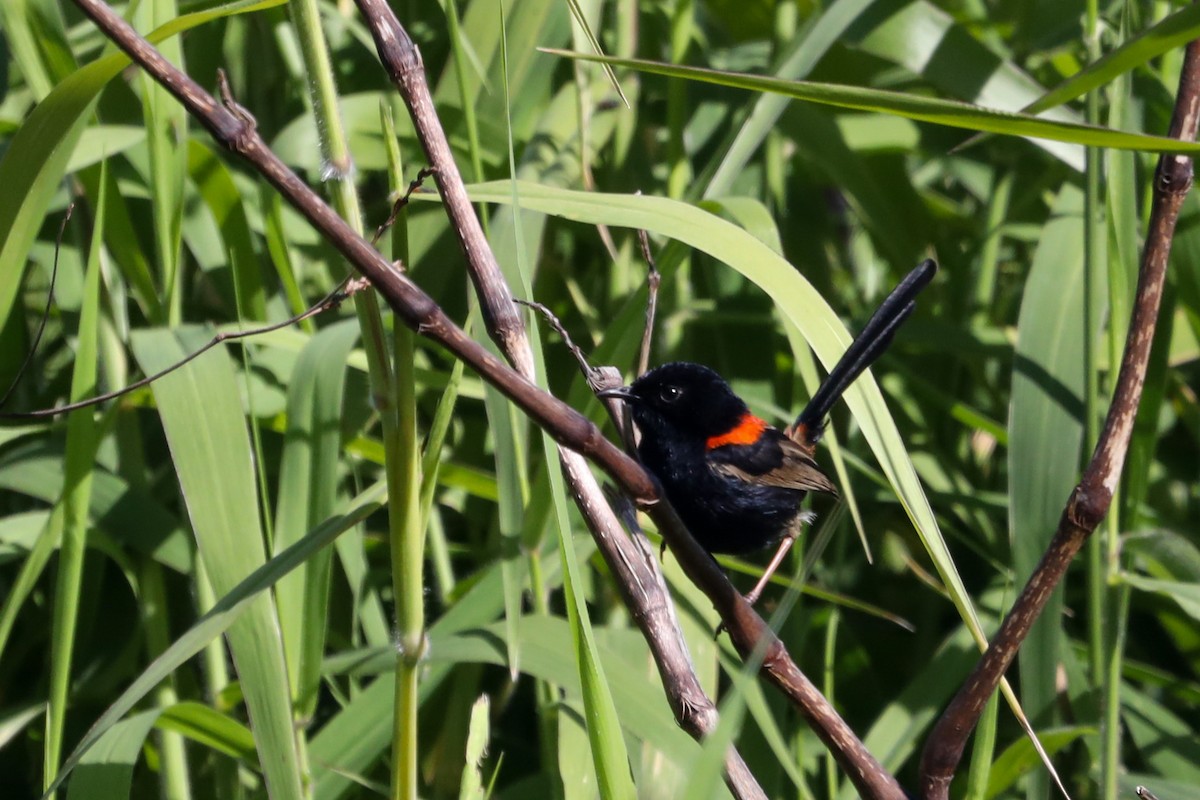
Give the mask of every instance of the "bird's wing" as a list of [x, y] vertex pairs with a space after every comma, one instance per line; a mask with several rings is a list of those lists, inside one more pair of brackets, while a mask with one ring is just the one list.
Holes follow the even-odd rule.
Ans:
[[807, 450], [792, 440], [780, 434], [752, 447], [738, 447], [720, 448], [710, 453], [710, 463], [713, 469], [723, 474], [754, 484], [779, 487], [805, 491], [814, 491], [837, 495], [837, 488], [821, 470], [812, 456]]

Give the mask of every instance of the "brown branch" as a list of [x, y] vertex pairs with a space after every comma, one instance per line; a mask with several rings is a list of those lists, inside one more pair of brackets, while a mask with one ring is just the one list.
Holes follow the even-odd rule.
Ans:
[[524, 326], [512, 301], [512, 295], [469, 200], [464, 183], [433, 105], [420, 52], [384, 0], [369, 0], [358, 5], [370, 28], [383, 64], [407, 106], [419, 141], [424, 149], [452, 227], [458, 238], [478, 295], [486, 328], [510, 360], [516, 358], [517, 371], [529, 378], [533, 373], [533, 363]]
[[[762, 619], [747, 605], [712, 559], [693, 541], [667, 503], [660, 501], [656, 483], [638, 463], [605, 438], [589, 420], [500, 361], [456, 326], [443, 310], [402, 272], [394, 268], [271, 152], [256, 131], [251, 115], [235, 103], [220, 104], [189, 77], [176, 69], [101, 0], [74, 0], [86, 15], [153, 77], [165, 86], [222, 145], [245, 158], [382, 294], [401, 321], [421, 335], [442, 345], [509, 398], [557, 441], [598, 464], [629, 495], [648, 508], [690, 578], [707, 593], [722, 616], [738, 650], [748, 657], [763, 642], [763, 674], [797, 704], [863, 796], [874, 798], [904, 798], [896, 780], [883, 769], [798, 668]], [[663, 661], [679, 649], [664, 636], [650, 635], [648, 640], [680, 724], [695, 737], [712, 730], [715, 719], [707, 696], [677, 693], [681, 683], [695, 678], [690, 664]], [[623, 593], [633, 601], [644, 600], [648, 591], [666, 596], [632, 580], [636, 558], [619, 558], [611, 563]], [[748, 797], [763, 795], [733, 750], [726, 758], [727, 782], [745, 788]], [[671, 628], [669, 601], [661, 606], [642, 605], [632, 612], [640, 624]], [[489, 328], [505, 335], [524, 329], [510, 299], [505, 299], [512, 314], [495, 317]], [[442, 174], [443, 157], [430, 158], [444, 196], [461, 188], [461, 180]], [[393, 22], [374, 32], [378, 43], [388, 47], [397, 40], [399, 25]], [[614, 521], [597, 541], [629, 541]], [[410, 84], [420, 61], [414, 50], [409, 67], [399, 72]], [[391, 18], [390, 11], [377, 0], [358, 0]], [[467, 206], [465, 231], [479, 226]], [[585, 465], [580, 475], [591, 475]], [[470, 243], [463, 250], [471, 257]]]
[[[986, 704], [1077, 552], [1107, 514], [1121, 474], [1143, 388], [1176, 221], [1193, 178], [1192, 160], [1183, 156], [1163, 155], [1158, 161], [1152, 209], [1129, 330], [1111, 407], [1092, 457], [1068, 501], [1048, 549], [976, 667], [932, 730], [924, 749], [921, 766], [921, 793], [930, 800], [944, 800], [969, 736]], [[1193, 141], [1200, 118], [1200, 39], [1187, 45], [1169, 136]]]
[[[418, 49], [384, 0], [358, 0], [359, 8], [373, 34], [380, 57], [409, 110], [419, 139], [433, 168], [451, 224], [460, 240], [469, 272], [480, 299], [487, 330], [514, 368], [531, 382], [534, 377], [534, 359], [526, 329], [515, 309], [513, 298], [471, 206], [439, 118], [435, 112]], [[691, 660], [663, 577], [647, 547], [639, 549], [625, 533], [584, 457], [559, 445], [559, 461], [573, 497], [656, 661], [672, 710], [681, 726], [699, 740], [716, 729], [717, 707], [703, 690]], [[725, 781], [737, 798], [762, 798], [766, 796], [738, 752], [732, 745], [725, 754]], [[597, 376], [589, 368], [584, 370], [590, 381]], [[558, 330], [569, 343], [570, 339], [560, 324]], [[583, 366], [582, 352], [575, 351]]]

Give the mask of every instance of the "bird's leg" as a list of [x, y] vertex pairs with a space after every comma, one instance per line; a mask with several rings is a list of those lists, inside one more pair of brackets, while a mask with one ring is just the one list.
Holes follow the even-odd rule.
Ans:
[[752, 606], [756, 603], [765, 587], [800, 534], [804, 525], [812, 522], [816, 518], [812, 512], [805, 511], [798, 514], [794, 520], [789, 524], [783, 538], [780, 542], [776, 551], [761, 577], [753, 589], [745, 596], [745, 600]]
[[756, 585], [745, 597], [746, 602], [752, 606], [756, 603], [765, 587], [794, 543], [799, 533], [798, 526], [791, 526], [780, 542], [776, 551]]

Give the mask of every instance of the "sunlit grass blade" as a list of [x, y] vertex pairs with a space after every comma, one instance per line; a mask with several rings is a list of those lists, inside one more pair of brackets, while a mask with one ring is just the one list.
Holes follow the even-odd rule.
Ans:
[[1165, 137], [1119, 131], [1097, 126], [1044, 119], [1027, 114], [995, 110], [957, 101], [900, 92], [837, 84], [785, 80], [742, 73], [674, 65], [636, 59], [623, 59], [547, 49], [548, 53], [565, 57], [610, 64], [673, 78], [682, 78], [752, 91], [771, 92], [804, 101], [846, 109], [887, 113], [915, 120], [975, 131], [1044, 139], [1090, 146], [1158, 153], [1200, 154], [1200, 144]]

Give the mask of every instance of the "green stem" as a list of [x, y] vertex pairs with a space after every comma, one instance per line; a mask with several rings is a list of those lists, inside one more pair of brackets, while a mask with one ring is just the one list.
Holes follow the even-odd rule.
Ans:
[[[330, 183], [333, 204], [338, 213], [359, 235], [363, 233], [360, 204], [353, 180], [353, 162], [338, 105], [338, 96], [332, 67], [316, 0], [292, 0], [289, 6], [299, 41], [322, 150], [321, 178]], [[361, 328], [368, 367], [368, 379], [373, 404], [379, 414], [383, 431], [385, 470], [389, 476], [389, 489], [393, 490], [391, 475], [397, 470], [398, 452], [395, 387], [389, 357], [386, 332], [377, 296], [369, 291], [354, 294], [356, 315]], [[324, 648], [310, 643], [303, 648], [296, 644], [290, 651], [299, 663], [297, 668], [298, 686], [293, 687], [295, 696], [316, 699], [315, 685], [321, 680], [319, 658], [310, 660], [301, 656], [305, 653], [319, 654]], [[321, 607], [328, 601], [316, 595], [328, 592], [328, 579], [313, 575], [306, 583], [305, 608]], [[297, 737], [302, 763], [307, 763], [305, 737]], [[315, 635], [324, 636], [325, 626], [321, 624], [314, 627]], [[305, 717], [312, 711], [311, 707], [297, 709], [298, 714]], [[407, 796], [415, 797], [415, 785]], [[325, 560], [325, 570], [330, 569], [330, 562]], [[301, 609], [293, 609], [291, 613], [303, 613]]]
[[[155, 658], [171, 644], [167, 616], [166, 595], [161, 566], [151, 558], [144, 558], [142, 562], [139, 581], [141, 592], [139, 608], [142, 616], [142, 628], [146, 636], [147, 653], [151, 659]], [[161, 765], [163, 796], [167, 800], [191, 800], [191, 793], [184, 739], [179, 733], [161, 730], [159, 737], [162, 752]], [[174, 676], [170, 676], [155, 689], [155, 704], [160, 708], [168, 708], [178, 703], [178, 697], [174, 684]]]
[[[425, 531], [422, 497], [422, 461], [417, 425], [415, 360], [415, 335], [408, 327], [397, 324], [393, 330], [394, 369], [389, 394], [393, 404], [383, 416], [385, 453], [389, 499], [389, 535], [398, 636], [395, 683], [396, 699], [393, 726], [392, 799], [417, 799], [419, 759], [418, 745], [419, 671], [425, 648], [424, 567]], [[389, 107], [385, 102], [380, 109], [393, 188], [404, 188], [402, 163]], [[401, 208], [392, 231], [392, 257], [408, 263], [407, 211]]]
[[1119, 776], [1121, 760], [1121, 702], [1120, 698], [1121, 676], [1131, 590], [1128, 584], [1121, 583], [1110, 586], [1108, 598], [1110, 602], [1104, 694], [1101, 748], [1101, 797], [1105, 800], [1116, 800], [1120, 795]]
[[[835, 703], [836, 674], [836, 644], [840, 619], [840, 611], [836, 608], [832, 608], [826, 628], [826, 634], [824, 644], [824, 664], [822, 692], [830, 703]], [[826, 797], [835, 798], [838, 794], [838, 776], [840, 772], [838, 765], [831, 752], [826, 751]]]
[[[667, 195], [676, 199], [684, 197], [691, 179], [691, 170], [685, 147], [684, 136], [689, 114], [687, 91], [687, 82], [681, 79], [668, 80], [667, 112], [667, 158], [668, 168]], [[691, 40], [694, 26], [694, 0], [676, 0], [673, 10], [671, 24], [670, 57], [672, 64], [682, 63]]]
[[[1084, 220], [1085, 251], [1085, 313], [1083, 322], [1085, 330], [1085, 445], [1082, 452], [1090, 453], [1099, 434], [1099, 383], [1098, 356], [1101, 340], [1097, 333], [1097, 321], [1102, 310], [1106, 269], [1104, 258], [1105, 249], [1104, 200], [1102, 189], [1103, 152], [1095, 148], [1087, 148], [1086, 153], [1085, 180], [1086, 184]], [[1099, 687], [1103, 680], [1104, 611], [1105, 572], [1103, 554], [1103, 542], [1100, 537], [1092, 537], [1088, 544], [1089, 666], [1093, 685]], [[1099, 57], [1097, 0], [1088, 0], [1085, 21], [1085, 36], [1089, 60], [1093, 62]], [[1086, 116], [1090, 124], [1098, 124], [1100, 117], [1100, 94], [1094, 90], [1086, 96]]]

